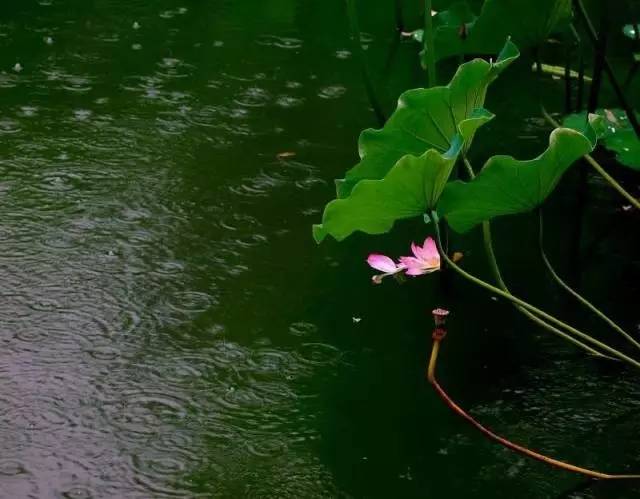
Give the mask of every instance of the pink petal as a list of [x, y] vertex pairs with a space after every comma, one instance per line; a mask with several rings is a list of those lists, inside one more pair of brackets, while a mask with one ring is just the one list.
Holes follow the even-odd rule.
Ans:
[[417, 268], [422, 267], [422, 261], [417, 258], [408, 256], [404, 256], [399, 258], [400, 265], [408, 269], [411, 268]]
[[417, 276], [422, 275], [428, 272], [428, 271], [421, 267], [412, 267], [407, 269], [406, 274], [406, 275], [413, 276]]
[[411, 244], [411, 248], [412, 252], [416, 258], [421, 259], [423, 258], [423, 252], [422, 247], [418, 246], [413, 241]]
[[435, 242], [432, 237], [427, 237], [423, 245], [422, 249], [423, 259], [427, 260], [440, 262], [440, 256]]
[[367, 259], [367, 263], [373, 268], [380, 271], [387, 273], [388, 272], [393, 272], [397, 270], [396, 265], [392, 259], [387, 256], [379, 254], [370, 254]]

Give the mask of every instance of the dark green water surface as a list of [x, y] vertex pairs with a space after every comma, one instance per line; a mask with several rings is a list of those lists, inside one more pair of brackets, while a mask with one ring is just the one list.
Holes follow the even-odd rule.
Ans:
[[[420, 224], [401, 224], [395, 237], [360, 238], [315, 247], [309, 230], [333, 192], [332, 179], [356, 162], [358, 131], [375, 124], [350, 47], [341, 1], [283, 0], [15, 0], [0, 5], [0, 498], [488, 498], [640, 498], [631, 484], [593, 484], [520, 457], [486, 440], [451, 413], [423, 380], [429, 345], [431, 307], [446, 306], [454, 312], [440, 367], [441, 381], [463, 406], [500, 433], [555, 456], [610, 472], [640, 471], [640, 373], [588, 359], [522, 320], [509, 308], [457, 279], [442, 280], [440, 276], [374, 287], [363, 260], [370, 251], [402, 252], [429, 229]], [[639, 304], [638, 222], [597, 179], [588, 180], [588, 222], [580, 236], [574, 232], [576, 175], [566, 177], [548, 212], [550, 253], [564, 274], [580, 275], [584, 291], [636, 334]], [[548, 93], [550, 106], [561, 110], [561, 96], [550, 97], [561, 83], [529, 84], [532, 78], [525, 60], [492, 88], [487, 106], [500, 117], [478, 135], [475, 161], [495, 152], [532, 156], [542, 149], [548, 129], [538, 117], [536, 92]], [[520, 226], [504, 220], [495, 225], [498, 253], [514, 290], [615, 341], [597, 320], [575, 309], [545, 277], [536, 250], [535, 220], [522, 217]], [[361, 4], [363, 37], [374, 74], [388, 76], [378, 84], [387, 110], [402, 89], [421, 84], [414, 45], [403, 42], [390, 58], [393, 34], [393, 2], [377, 2], [377, 7]], [[469, 270], [484, 273], [482, 251], [477, 235], [452, 240]], [[505, 97], [517, 90], [524, 94], [516, 106]]]

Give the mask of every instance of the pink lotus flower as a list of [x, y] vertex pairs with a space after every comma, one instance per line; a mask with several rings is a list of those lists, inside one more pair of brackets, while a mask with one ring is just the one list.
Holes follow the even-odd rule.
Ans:
[[372, 279], [375, 284], [379, 284], [384, 277], [394, 275], [404, 271], [408, 276], [417, 276], [433, 272], [440, 269], [440, 256], [434, 241], [431, 237], [427, 237], [421, 247], [412, 242], [411, 249], [414, 256], [405, 256], [400, 258], [398, 263], [394, 262], [390, 257], [379, 254], [370, 254], [366, 262], [373, 268], [382, 272], [382, 274], [375, 275]]
[[380, 254], [370, 254], [367, 259], [367, 263], [373, 268], [384, 273], [372, 276], [373, 283], [380, 284], [383, 278], [389, 276], [396, 274], [405, 270], [404, 266], [396, 264], [390, 257]]
[[433, 272], [440, 269], [440, 256], [438, 250], [434, 241], [431, 237], [427, 237], [421, 247], [412, 242], [411, 249], [414, 256], [400, 257], [400, 264], [406, 267], [406, 274], [410, 276], [417, 276]]

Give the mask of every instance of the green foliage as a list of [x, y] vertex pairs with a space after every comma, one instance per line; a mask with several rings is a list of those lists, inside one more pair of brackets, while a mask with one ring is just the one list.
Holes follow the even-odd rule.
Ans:
[[443, 192], [439, 205], [439, 213], [445, 216], [450, 226], [457, 232], [465, 232], [482, 222], [498, 216], [513, 214], [529, 211], [539, 207], [555, 187], [563, 174], [578, 158], [592, 151], [595, 146], [597, 138], [594, 130], [590, 127], [587, 135], [568, 128], [557, 128], [551, 134], [548, 148], [539, 156], [531, 160], [517, 160], [510, 156], [495, 156], [489, 159], [479, 174], [470, 182], [455, 181], [448, 184]]
[[628, 24], [624, 26], [623, 27], [623, 34], [629, 38], [636, 40], [640, 39], [640, 24]]
[[339, 241], [358, 230], [371, 234], [378, 234], [386, 232], [391, 228], [396, 220], [420, 215], [435, 207], [464, 145], [478, 127], [493, 118], [492, 114], [485, 110], [477, 110], [473, 116], [462, 122], [447, 151], [442, 154], [434, 148], [428, 149], [422, 156], [404, 155], [382, 180], [362, 180], [355, 187], [349, 197], [332, 201], [326, 206], [322, 223], [313, 227], [314, 238], [320, 242], [329, 234]]
[[[620, 163], [633, 169], [640, 171], [640, 140], [630, 124], [625, 112], [620, 109], [597, 109], [596, 114], [602, 118], [597, 126], [596, 131], [601, 142], [606, 148], [616, 154], [616, 158]], [[578, 130], [584, 129], [587, 120], [586, 113], [578, 113], [567, 116], [563, 121], [563, 126]], [[636, 113], [640, 117], [640, 114]]]
[[[519, 56], [518, 48], [512, 42], [506, 42], [495, 64], [477, 59], [461, 65], [449, 84], [443, 87], [435, 87], [428, 89], [414, 89], [403, 93], [399, 99], [397, 108], [381, 130], [367, 129], [360, 136], [358, 145], [361, 160], [357, 165], [347, 172], [344, 179], [336, 181], [338, 197], [343, 198], [349, 195], [356, 184], [363, 179], [381, 179], [386, 175], [399, 159], [408, 154], [419, 155], [432, 148], [442, 153], [448, 150], [460, 124], [470, 117], [475, 110], [483, 106], [488, 85]], [[467, 137], [462, 150], [468, 149], [473, 138], [472, 134]]]
[[[439, 12], [434, 18], [435, 58], [439, 60], [456, 55], [465, 54], [491, 54], [497, 51], [505, 38], [510, 37], [520, 48], [526, 48], [540, 44], [552, 33], [563, 29], [568, 23], [571, 17], [571, 0], [485, 0], [480, 13], [477, 17], [466, 2], [453, 3], [447, 10]], [[418, 29], [414, 34], [415, 40], [422, 41], [423, 31]]]
[[592, 124], [598, 125], [601, 119], [593, 114], [582, 132], [569, 128], [558, 128], [552, 132], [548, 148], [535, 159], [524, 161], [508, 156], [495, 156], [489, 159], [479, 174], [470, 182], [448, 182], [454, 165], [466, 153], [478, 128], [495, 116], [480, 106], [484, 100], [488, 84], [518, 55], [517, 48], [508, 41], [495, 65], [477, 59], [461, 66], [448, 86], [414, 90], [404, 93], [398, 107], [382, 130], [366, 130], [360, 137], [362, 161], [351, 170], [339, 186], [339, 198], [329, 203], [324, 211], [322, 223], [313, 227], [314, 238], [320, 243], [328, 234], [340, 241], [357, 231], [373, 234], [388, 232], [397, 220], [421, 215], [434, 209], [444, 216], [456, 231], [465, 232], [481, 222], [497, 216], [519, 213], [537, 208], [554, 189], [563, 174], [574, 161], [594, 148], [597, 138]]
[[359, 145], [362, 161], [347, 173], [345, 179], [337, 182], [339, 198], [328, 204], [323, 215], [322, 224], [314, 226], [314, 238], [320, 243], [328, 234], [340, 241], [355, 231], [377, 234], [388, 231], [396, 220], [420, 215], [427, 210], [434, 209], [458, 157], [467, 150], [477, 129], [492, 118], [493, 114], [482, 108], [488, 85], [520, 54], [515, 46], [508, 40], [495, 64], [479, 59], [462, 64], [448, 86], [411, 90], [404, 93], [399, 100], [398, 107], [381, 130], [366, 130], [361, 135]]

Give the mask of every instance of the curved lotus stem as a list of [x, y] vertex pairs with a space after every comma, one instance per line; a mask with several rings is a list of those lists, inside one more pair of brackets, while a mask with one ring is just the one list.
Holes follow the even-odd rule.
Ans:
[[556, 272], [548, 258], [544, 250], [543, 239], [543, 220], [542, 209], [539, 209], [539, 247], [542, 259], [547, 269], [554, 280], [566, 291], [570, 294], [583, 305], [594, 313], [620, 334], [628, 341], [636, 347], [640, 349], [640, 343], [599, 309], [567, 284]]
[[[560, 337], [569, 341], [596, 357], [612, 360], [618, 360], [603, 354], [559, 329], [524, 307], [512, 302], [515, 308], [526, 317], [541, 327]], [[485, 251], [495, 279], [499, 287], [507, 293], [511, 293], [503, 278], [495, 256], [495, 253], [493, 248], [490, 223], [486, 221], [482, 223], [483, 229], [483, 239], [485, 247]]]
[[[587, 162], [591, 166], [619, 193], [636, 208], [640, 210], [640, 201], [628, 192], [612, 177], [605, 170], [590, 154], [585, 154], [583, 157]], [[543, 106], [541, 106], [542, 114], [546, 121], [557, 128], [562, 126], [554, 119], [551, 116]]]
[[[505, 298], [513, 303], [522, 307], [535, 314], [542, 319], [563, 328], [574, 336], [582, 340], [591, 344], [612, 356], [629, 364], [640, 369], [640, 362], [604, 343], [575, 328], [538, 308], [512, 294], [497, 287], [465, 271], [450, 259], [443, 249], [442, 244], [438, 216], [436, 212], [432, 212], [431, 215], [434, 221], [434, 225], [436, 233], [436, 239], [440, 253], [447, 263], [449, 267], [465, 278], [494, 294]], [[575, 343], [577, 339], [563, 333], [565, 338]]]
[[440, 345], [446, 334], [446, 330], [441, 327], [437, 327], [433, 332], [432, 338], [433, 338], [432, 350], [427, 372], [427, 378], [429, 382], [443, 401], [457, 414], [468, 422], [488, 438], [518, 453], [537, 460], [556, 468], [584, 475], [591, 478], [607, 480], [618, 479], [640, 479], [640, 475], [627, 475], [609, 474], [581, 467], [552, 458], [513, 442], [495, 433], [477, 421], [456, 403], [439, 384], [435, 374]]
[[[580, 341], [537, 315], [524, 307], [512, 302], [512, 305], [522, 314], [537, 325], [562, 338], [572, 343], [576, 346], [584, 350], [591, 355], [601, 358], [605, 358], [611, 360], [617, 360], [602, 353]], [[485, 252], [498, 287], [510, 295], [510, 291], [505, 282], [502, 276], [495, 254], [492, 241], [491, 226], [489, 221], [482, 222], [483, 237]], [[463, 160], [470, 177], [474, 179], [475, 175], [473, 167], [465, 156]]]

